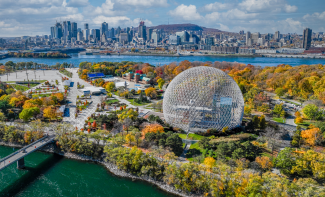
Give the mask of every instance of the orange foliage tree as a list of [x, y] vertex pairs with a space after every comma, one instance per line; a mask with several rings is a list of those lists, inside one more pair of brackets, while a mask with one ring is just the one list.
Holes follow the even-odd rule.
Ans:
[[311, 128], [313, 129], [303, 130], [301, 133], [301, 137], [304, 139], [305, 143], [306, 143], [311, 146], [314, 146], [320, 143], [324, 140], [324, 137], [323, 137], [321, 132], [319, 128]]
[[261, 168], [266, 171], [267, 170], [271, 169], [273, 166], [273, 164], [270, 158], [265, 156], [261, 157], [256, 157], [255, 162], [256, 160], [256, 164], [257, 162]]
[[164, 132], [164, 128], [159, 124], [149, 124], [151, 125], [147, 125], [142, 131], [143, 136], [145, 136], [146, 133], [158, 133], [156, 132], [162, 133]]
[[43, 110], [43, 116], [46, 118], [50, 118], [50, 119], [58, 117], [57, 116], [56, 111], [54, 107], [50, 106], [46, 108]]

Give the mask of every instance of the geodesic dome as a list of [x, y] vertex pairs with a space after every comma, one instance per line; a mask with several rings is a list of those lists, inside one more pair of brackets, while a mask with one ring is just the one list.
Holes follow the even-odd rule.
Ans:
[[169, 85], [164, 95], [163, 106], [164, 117], [166, 121], [174, 127], [180, 128], [188, 132], [191, 131], [205, 131], [210, 128], [214, 128], [221, 131], [226, 125], [230, 129], [240, 126], [242, 120], [244, 109], [244, 100], [240, 89], [237, 84], [229, 75], [218, 69], [211, 67], [201, 66], [188, 69], [175, 77]]

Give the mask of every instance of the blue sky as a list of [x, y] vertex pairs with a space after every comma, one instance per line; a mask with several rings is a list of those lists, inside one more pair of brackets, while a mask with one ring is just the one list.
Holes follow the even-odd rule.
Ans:
[[278, 30], [282, 33], [297, 33], [302, 34], [303, 28], [308, 27], [312, 28], [314, 32], [325, 31], [325, 0], [219, 0], [215, 1], [209, 0], [103, 0], [0, 0], [0, 37], [8, 36], [39, 35], [49, 34], [51, 26], [57, 21], [68, 20], [78, 22], [78, 27], [83, 27], [83, 23], [89, 23], [90, 28], [99, 28], [100, 24], [104, 21], [108, 23], [110, 27], [116, 27], [137, 26], [141, 18], [145, 21], [147, 26], [166, 24], [188, 23], [192, 23], [207, 27], [216, 28], [224, 31], [237, 32], [241, 30], [265, 33], [273, 33]]

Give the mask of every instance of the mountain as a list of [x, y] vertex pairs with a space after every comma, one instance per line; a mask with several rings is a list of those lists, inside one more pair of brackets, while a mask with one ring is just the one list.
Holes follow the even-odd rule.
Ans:
[[161, 25], [149, 27], [147, 27], [147, 29], [151, 28], [152, 29], [161, 29], [165, 31], [165, 32], [169, 32], [169, 33], [182, 31], [186, 30], [187, 31], [200, 31], [212, 33], [220, 33], [224, 31], [222, 31], [217, 29], [211, 28], [202, 27], [194, 24], [172, 24], [168, 25]]

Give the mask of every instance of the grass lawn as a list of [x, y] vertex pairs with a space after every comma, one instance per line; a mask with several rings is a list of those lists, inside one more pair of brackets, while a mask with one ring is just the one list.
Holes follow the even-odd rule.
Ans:
[[25, 91], [31, 88], [27, 88], [29, 87], [22, 85], [14, 84], [12, 85], [16, 90]]
[[281, 118], [277, 118], [275, 117], [271, 119], [279, 123], [285, 123], [286, 122], [285, 119]]
[[[205, 136], [201, 136], [197, 134], [190, 133], [188, 136], [188, 139], [197, 140], [199, 140]], [[186, 139], [186, 135], [188, 134], [178, 134], [180, 138], [185, 139]]]
[[138, 103], [134, 102], [134, 99], [125, 99], [128, 101], [133, 105], [136, 106], [142, 106], [150, 103]]
[[105, 103], [108, 104], [119, 102], [119, 100], [115, 99], [111, 99], [113, 100], [106, 100]]

